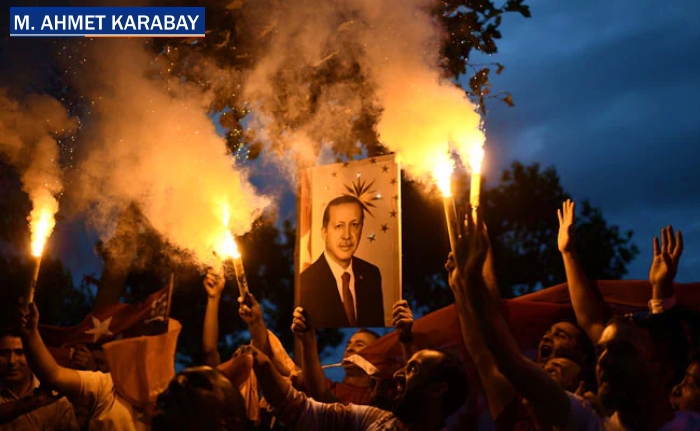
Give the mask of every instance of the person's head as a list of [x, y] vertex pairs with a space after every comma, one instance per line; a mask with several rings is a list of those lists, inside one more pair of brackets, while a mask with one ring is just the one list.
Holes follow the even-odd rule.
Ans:
[[700, 412], [700, 355], [697, 355], [690, 361], [682, 381], [674, 387], [671, 393], [670, 401], [675, 410]]
[[25, 357], [22, 341], [19, 333], [11, 329], [3, 329], [0, 333], [0, 385], [4, 386], [13, 387], [24, 385], [31, 381], [32, 377], [32, 373]]
[[[363, 349], [372, 343], [380, 337], [376, 332], [363, 328], [358, 330], [351, 336], [346, 345], [346, 348], [343, 355], [343, 359], [345, 359], [352, 355], [359, 353]], [[343, 363], [343, 367], [347, 373], [350, 372], [363, 371], [356, 365], [352, 363]]]
[[340, 196], [330, 201], [324, 211], [322, 223], [322, 235], [325, 245], [325, 249], [332, 259], [342, 266], [347, 267], [350, 263], [353, 256], [359, 245], [362, 233], [364, 218], [364, 211], [360, 202], [357, 198], [350, 196]]
[[594, 349], [592, 344], [585, 333], [579, 326], [572, 322], [567, 320], [563, 320], [554, 324], [550, 328], [543, 336], [539, 344], [538, 351], [537, 361], [540, 365], [544, 366], [550, 359], [555, 357], [574, 358], [579, 365], [583, 365], [592, 361], [594, 356]]
[[247, 429], [248, 421], [244, 399], [240, 393], [222, 373], [208, 366], [199, 366], [186, 369], [176, 375], [171, 381], [168, 386], [158, 397], [156, 403], [156, 411], [151, 422], [151, 430], [156, 431], [175, 430], [173, 431], [197, 429], [205, 431], [242, 430]]
[[598, 388], [598, 395], [603, 406], [610, 411], [621, 410], [633, 411], [646, 408], [654, 398], [654, 388], [653, 383], [659, 376], [658, 371], [653, 365], [653, 351], [651, 337], [649, 332], [628, 319], [621, 317], [614, 319], [606, 326], [596, 347], [598, 361], [596, 365], [596, 377]]
[[406, 423], [412, 423], [428, 416], [438, 414], [443, 421], [463, 405], [466, 401], [469, 390], [467, 374], [459, 357], [453, 354], [436, 350], [425, 349], [419, 351], [412, 356], [404, 367], [394, 374], [397, 394], [393, 401], [392, 411], [401, 420]]

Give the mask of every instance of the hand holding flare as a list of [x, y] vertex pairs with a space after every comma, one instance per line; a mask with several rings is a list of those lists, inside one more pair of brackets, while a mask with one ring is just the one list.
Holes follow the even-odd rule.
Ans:
[[[230, 231], [226, 228], [222, 242], [219, 248], [224, 261], [231, 259], [233, 264], [239, 291], [239, 296], [249, 305], [250, 300], [248, 297], [249, 292], [246, 275], [244, 269], [241, 255], [239, 251], [235, 240]], [[229, 215], [228, 210], [225, 210], [224, 215], [224, 226], [228, 227]]]

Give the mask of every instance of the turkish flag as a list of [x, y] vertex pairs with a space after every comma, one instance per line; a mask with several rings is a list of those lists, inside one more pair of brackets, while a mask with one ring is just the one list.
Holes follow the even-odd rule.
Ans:
[[108, 305], [89, 314], [80, 324], [70, 327], [62, 327], [50, 325], [40, 325], [39, 329], [45, 344], [56, 360], [61, 365], [69, 368], [74, 346], [83, 345], [92, 346], [101, 345], [111, 341], [145, 335], [159, 335], [167, 332], [172, 296], [172, 283], [152, 294], [144, 302], [133, 304], [117, 303]]
[[117, 303], [108, 305], [89, 314], [80, 324], [70, 327], [63, 327], [48, 325], [40, 325], [39, 330], [46, 345], [50, 347], [71, 347], [82, 344], [87, 345], [100, 345], [112, 340], [143, 335], [155, 335], [167, 332], [171, 294], [172, 288], [167, 286], [152, 294], [144, 302], [133, 304]]

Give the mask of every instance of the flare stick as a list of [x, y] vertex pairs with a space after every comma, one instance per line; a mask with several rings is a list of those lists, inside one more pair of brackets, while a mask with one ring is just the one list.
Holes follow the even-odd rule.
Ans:
[[459, 241], [459, 227], [457, 223], [457, 214], [456, 209], [453, 198], [450, 196], [444, 196], [443, 201], [447, 223], [448, 233], [451, 250], [454, 253], [456, 253], [458, 241]]
[[41, 256], [37, 257], [34, 257], [34, 262], [32, 276], [29, 287], [28, 291], [25, 298], [26, 305], [31, 304], [34, 300], [34, 295], [36, 288], [40, 268], [41, 264]]
[[470, 205], [472, 213], [472, 217], [475, 223], [477, 222], [477, 210], [479, 206], [479, 200], [481, 180], [481, 173], [472, 173], [471, 177], [470, 198]]
[[249, 291], [246, 274], [245, 273], [241, 256], [231, 257], [233, 264], [239, 291], [239, 295], [243, 298], [247, 298]]

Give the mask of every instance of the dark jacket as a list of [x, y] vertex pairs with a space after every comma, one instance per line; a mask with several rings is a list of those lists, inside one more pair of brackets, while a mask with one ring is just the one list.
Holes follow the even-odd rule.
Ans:
[[[337, 328], [350, 326], [337, 286], [336, 280], [324, 254], [322, 254], [314, 263], [301, 273], [300, 288], [300, 304], [308, 313], [313, 326], [319, 328]], [[385, 327], [384, 317], [381, 275], [378, 267], [356, 257], [352, 257], [352, 269], [355, 279], [355, 301], [357, 312], [357, 322], [359, 327]]]

